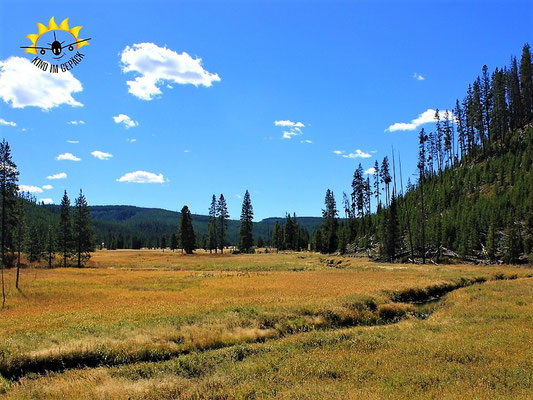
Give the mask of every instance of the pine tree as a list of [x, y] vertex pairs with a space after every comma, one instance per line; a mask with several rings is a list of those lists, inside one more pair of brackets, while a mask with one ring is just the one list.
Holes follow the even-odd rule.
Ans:
[[16, 216], [15, 239], [15, 250], [17, 253], [17, 261], [16, 284], [15, 286], [18, 290], [19, 286], [19, 282], [21, 254], [23, 250], [24, 239], [25, 233], [25, 218], [24, 201], [22, 197], [18, 196], [16, 200], [16, 211], [15, 209]]
[[512, 57], [511, 62], [511, 67], [507, 74], [507, 87], [509, 103], [510, 125], [511, 129], [515, 129], [520, 128], [524, 120], [523, 115], [522, 99], [521, 98], [517, 62], [515, 57]]
[[377, 160], [375, 160], [374, 169], [374, 193], [376, 197], [376, 212], [378, 212], [380, 208], [380, 182], [379, 175], [380, 173], [379, 164]]
[[265, 247], [265, 243], [263, 237], [264, 236], [259, 236], [257, 240], [257, 247], [259, 248], [261, 248]]
[[500, 141], [504, 141], [506, 133], [509, 127], [508, 116], [508, 107], [506, 97], [505, 72], [496, 68], [492, 76], [492, 81], [491, 85], [492, 89], [492, 99], [493, 103], [490, 120], [491, 120], [491, 125], [489, 131], [491, 142]]
[[238, 247], [241, 252], [250, 253], [253, 249], [253, 238], [252, 234], [253, 226], [253, 207], [251, 203], [250, 195], [248, 190], [246, 190], [243, 200], [242, 209], [240, 219], [241, 224], [240, 227], [240, 232], [238, 242]]
[[15, 222], [14, 218], [15, 196], [18, 189], [17, 185], [19, 173], [16, 165], [12, 159], [10, 146], [4, 139], [0, 144], [0, 184], [1, 206], [2, 217], [1, 220], [1, 265], [2, 297], [2, 308], [5, 304], [6, 299], [5, 294], [4, 270], [7, 266], [7, 251], [9, 250], [13, 229]]
[[218, 220], [217, 232], [218, 234], [218, 245], [222, 254], [226, 243], [227, 221], [230, 217], [227, 209], [227, 205], [223, 194], [221, 194], [217, 203], [216, 215]]
[[532, 66], [532, 62], [530, 48], [529, 44], [525, 43], [523, 49], [520, 65], [520, 82], [522, 103], [524, 112], [524, 123], [527, 123], [533, 121], [533, 89]]
[[160, 247], [162, 250], [164, 252], [167, 246], [166, 241], [166, 236], [164, 235], [162, 235], [160, 242]]
[[77, 267], [81, 268], [86, 261], [90, 258], [90, 252], [95, 250], [92, 239], [92, 223], [89, 206], [85, 197], [81, 189], [78, 197], [75, 201], [75, 207], [73, 217], [73, 234], [77, 259]]
[[424, 200], [424, 190], [423, 186], [425, 182], [425, 171], [426, 159], [425, 144], [427, 140], [427, 136], [423, 128], [422, 128], [419, 135], [419, 158], [418, 162], [419, 178], [419, 185], [421, 205], [421, 214], [420, 218], [421, 228], [421, 249], [423, 264], [425, 264], [426, 258], [426, 241], [425, 228], [426, 216]]
[[207, 240], [207, 246], [206, 246], [211, 254], [214, 248], [216, 254], [218, 250], [217, 241], [217, 202], [216, 197], [213, 193], [211, 204], [209, 210], [209, 218]]
[[388, 156], [385, 156], [382, 162], [380, 173], [382, 183], [384, 183], [385, 187], [386, 196], [387, 202], [387, 206], [389, 206], [390, 200], [390, 198], [389, 185], [392, 179], [389, 170]]
[[170, 243], [170, 249], [174, 252], [178, 247], [178, 238], [176, 234], [177, 233], [172, 233]]
[[396, 258], [399, 252], [400, 246], [399, 220], [398, 215], [397, 202], [395, 193], [393, 192], [391, 203], [386, 213], [384, 220], [385, 227], [383, 228], [384, 234], [382, 241], [383, 254], [388, 261], [393, 262]]
[[273, 245], [276, 249], [276, 252], [280, 252], [278, 251], [284, 249], [284, 232], [282, 226], [277, 222], [279, 221], [275, 221], [272, 234], [272, 239]]
[[322, 238], [323, 236], [320, 227], [313, 232], [311, 244], [312, 250], [318, 252], [323, 252], [323, 245]]
[[46, 251], [48, 255], [48, 267], [50, 268], [52, 267], [52, 263], [55, 253], [55, 247], [56, 249], [55, 243], [54, 230], [52, 226], [49, 226], [48, 229], [47, 241], [46, 246]]
[[325, 200], [325, 209], [322, 210], [323, 221], [322, 224], [323, 246], [322, 252], [327, 253], [332, 253], [336, 251], [338, 247], [338, 231], [337, 210], [333, 192], [329, 188], [326, 193]]
[[181, 210], [181, 215], [178, 235], [180, 246], [187, 254], [192, 254], [195, 247], [196, 241], [195, 234], [192, 223], [192, 216], [189, 209], [186, 204]]
[[63, 267], [67, 267], [68, 260], [72, 253], [73, 245], [72, 229], [72, 225], [70, 213], [70, 201], [67, 194], [67, 192], [65, 189], [64, 194], [61, 202], [60, 209], [60, 219], [58, 231], [58, 248], [61, 255], [63, 259]]

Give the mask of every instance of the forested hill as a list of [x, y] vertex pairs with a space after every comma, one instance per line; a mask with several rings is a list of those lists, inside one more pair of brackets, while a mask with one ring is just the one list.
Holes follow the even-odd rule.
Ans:
[[[351, 218], [341, 226], [339, 244], [341, 251], [351, 243], [372, 250], [378, 250], [381, 257], [388, 260], [415, 260], [440, 262], [446, 257], [458, 257], [466, 260], [515, 263], [533, 259], [533, 83], [530, 47], [526, 43], [519, 64], [513, 56], [510, 67], [496, 68], [491, 75], [486, 66], [468, 88], [463, 101], [457, 100], [453, 113], [435, 113], [435, 131], [427, 132], [423, 127], [418, 136], [418, 178], [415, 184], [408, 183], [406, 193], [396, 178], [402, 167], [392, 160], [393, 174], [389, 173], [387, 156], [380, 167], [375, 163], [374, 192], [370, 187], [370, 180], [364, 180], [361, 164], [355, 172], [352, 187], [352, 201], [346, 200], [346, 208], [351, 211]], [[374, 194], [379, 204], [377, 214], [370, 215], [370, 199]]]
[[[106, 205], [104, 206], [90, 206], [94, 229], [96, 243], [109, 243], [112, 239], [121, 242], [117, 246], [128, 248], [132, 246], [132, 239], [136, 240], [143, 247], [156, 247], [164, 234], [168, 240], [173, 233], [177, 233], [180, 216], [179, 212], [155, 208], [149, 208], [121, 205]], [[51, 222], [59, 220], [59, 205], [35, 205], [29, 212], [33, 216], [32, 221], [36, 218]], [[256, 239], [260, 236], [266, 241], [272, 231], [276, 220], [280, 223], [284, 222], [285, 218], [268, 218], [253, 224], [253, 234]], [[202, 237], [207, 233], [209, 217], [205, 215], [192, 214], [193, 226], [201, 245]], [[303, 217], [297, 219], [299, 224], [311, 234], [314, 230], [320, 226], [322, 219], [318, 217]], [[240, 220], [228, 220], [228, 240], [231, 245], [236, 243], [240, 227]]]

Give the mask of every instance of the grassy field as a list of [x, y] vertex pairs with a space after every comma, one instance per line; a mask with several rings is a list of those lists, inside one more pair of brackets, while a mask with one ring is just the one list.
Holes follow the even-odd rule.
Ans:
[[[8, 302], [0, 314], [0, 391], [6, 398], [316, 398], [455, 398], [461, 396], [484, 398], [531, 398], [533, 387], [533, 270], [506, 266], [377, 264], [361, 258], [332, 257], [309, 253], [234, 255], [211, 255], [204, 253], [189, 256], [169, 252], [145, 251], [99, 251], [93, 254], [89, 268], [46, 269], [30, 268], [22, 270], [20, 291], [13, 289], [14, 271], [7, 271]], [[447, 294], [442, 300], [426, 304], [416, 304]]]

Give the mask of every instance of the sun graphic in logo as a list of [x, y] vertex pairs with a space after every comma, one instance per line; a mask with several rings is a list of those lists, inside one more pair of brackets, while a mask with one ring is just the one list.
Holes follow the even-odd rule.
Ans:
[[[49, 21], [48, 27], [40, 23], [37, 24], [39, 30], [37, 34], [30, 34], [26, 36], [32, 42], [32, 46], [26, 46], [20, 47], [26, 49], [25, 53], [37, 54], [37, 49], [43, 56], [47, 50], [51, 51], [55, 59], [58, 59], [62, 57], [62, 51], [66, 48], [70, 51], [74, 51], [74, 48], [78, 49], [90, 43], [87, 42], [91, 39], [80, 39], [78, 36], [82, 26], [77, 26], [69, 29], [68, 18], [64, 19], [58, 27], [53, 16]], [[74, 39], [71, 43], [65, 44], [65, 40], [59, 41], [56, 36], [56, 31], [63, 31], [71, 35]], [[49, 47], [38, 46], [41, 36], [53, 31], [53, 41], [50, 43], [46, 43]]]

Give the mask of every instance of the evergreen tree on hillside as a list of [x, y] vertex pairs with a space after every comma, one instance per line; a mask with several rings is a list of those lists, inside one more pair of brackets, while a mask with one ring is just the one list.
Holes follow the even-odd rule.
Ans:
[[61, 202], [60, 209], [60, 218], [58, 230], [58, 249], [63, 259], [63, 267], [67, 267], [68, 260], [72, 253], [73, 246], [72, 225], [71, 217], [70, 212], [70, 202], [66, 189], [64, 195]]
[[520, 65], [520, 81], [522, 102], [524, 113], [524, 124], [533, 121], [533, 93], [532, 60], [531, 56], [530, 47], [527, 43], [523, 46], [523, 50]]
[[92, 223], [89, 206], [85, 197], [81, 189], [79, 195], [75, 201], [75, 206], [73, 216], [73, 233], [74, 245], [77, 261], [77, 267], [81, 268], [86, 261], [90, 258], [90, 252], [95, 250], [92, 239]]
[[393, 193], [390, 206], [387, 210], [383, 222], [385, 226], [383, 230], [382, 245], [382, 251], [383, 255], [388, 261], [393, 262], [399, 253], [401, 245], [400, 237], [399, 224], [397, 201], [395, 193]]
[[242, 209], [240, 219], [241, 224], [238, 242], [238, 247], [241, 252], [249, 253], [249, 252], [253, 251], [253, 238], [252, 234], [253, 226], [253, 207], [251, 203], [250, 195], [248, 190], [246, 190], [243, 200]]
[[160, 246], [163, 252], [164, 252], [167, 246], [166, 240], [166, 236], [164, 235], [162, 235], [160, 242]]
[[322, 237], [323, 237], [322, 232], [320, 228], [317, 228], [313, 233], [311, 241], [311, 247], [313, 251], [319, 252], [323, 252], [323, 248]]
[[218, 238], [217, 243], [222, 254], [226, 244], [227, 222], [230, 217], [228, 212], [227, 207], [226, 201], [222, 193], [217, 203], [216, 215], [218, 220], [218, 224], [217, 228]]
[[196, 241], [195, 234], [192, 223], [192, 216], [189, 209], [186, 204], [181, 210], [181, 215], [178, 236], [180, 247], [188, 254], [192, 254], [195, 247]]
[[322, 210], [323, 221], [322, 226], [322, 232], [323, 238], [322, 242], [323, 247], [322, 252], [327, 253], [332, 253], [336, 251], [338, 247], [338, 231], [337, 211], [336, 204], [333, 192], [328, 188], [325, 198], [325, 209]]
[[512, 56], [511, 63], [511, 67], [507, 74], [507, 87], [509, 103], [510, 126], [512, 130], [519, 128], [522, 124], [524, 120], [523, 115], [522, 98], [521, 98], [519, 78], [517, 63], [516, 58]]
[[387, 202], [387, 206], [389, 206], [390, 198], [390, 196], [389, 185], [392, 180], [389, 170], [389, 165], [388, 158], [386, 155], [383, 159], [381, 166], [380, 173], [382, 183], [385, 185], [385, 190]]
[[207, 237], [207, 244], [206, 248], [212, 253], [213, 248], [216, 254], [218, 249], [217, 242], [218, 237], [217, 228], [217, 202], [216, 197], [213, 193], [211, 204], [209, 210], [209, 219]]
[[9, 144], [4, 138], [0, 145], [0, 184], [1, 206], [1, 227], [0, 231], [1, 237], [1, 270], [2, 292], [2, 308], [5, 304], [5, 293], [4, 270], [8, 265], [7, 253], [12, 247], [12, 233], [16, 222], [14, 218], [15, 198], [18, 188], [18, 179], [19, 173], [17, 170], [17, 166], [13, 161]]
[[374, 169], [374, 182], [373, 184], [374, 192], [376, 199], [376, 213], [380, 208], [381, 204], [380, 203], [380, 177], [379, 179], [380, 173], [379, 164], [377, 160], [375, 160]]

